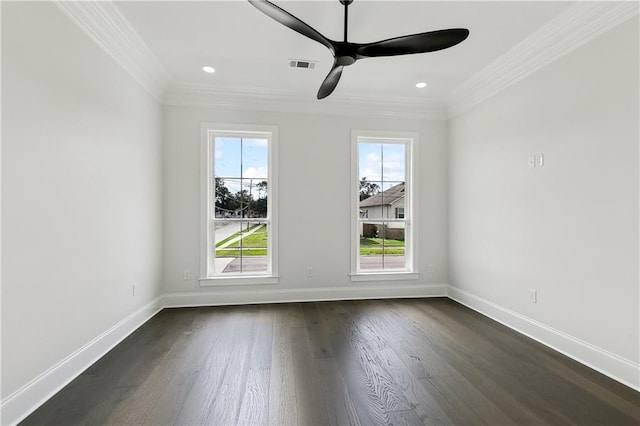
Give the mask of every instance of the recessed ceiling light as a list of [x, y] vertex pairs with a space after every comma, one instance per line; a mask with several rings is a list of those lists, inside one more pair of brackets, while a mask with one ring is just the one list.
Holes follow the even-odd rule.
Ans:
[[215, 69], [213, 67], [209, 66], [203, 66], [202, 69], [205, 72], [210, 74], [215, 72]]
[[420, 82], [416, 84], [416, 87], [419, 88], [423, 88], [427, 86], [427, 83], [423, 82]]

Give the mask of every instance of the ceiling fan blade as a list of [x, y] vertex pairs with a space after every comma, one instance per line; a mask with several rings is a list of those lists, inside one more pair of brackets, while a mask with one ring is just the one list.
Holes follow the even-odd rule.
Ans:
[[344, 67], [341, 65], [337, 65], [335, 62], [333, 67], [321, 85], [317, 94], [317, 99], [322, 99], [328, 96], [333, 92], [337, 85], [339, 81]]
[[272, 3], [266, 0], [248, 0], [252, 5], [265, 14], [283, 25], [309, 38], [324, 45], [333, 53], [335, 53], [335, 49], [330, 40], [329, 40], [313, 28], [298, 18]]
[[467, 38], [469, 34], [469, 30], [460, 28], [448, 29], [422, 33], [398, 37], [376, 42], [365, 44], [359, 47], [357, 51], [358, 55], [365, 57], [372, 57], [391, 56], [430, 52], [437, 51], [451, 47], [461, 42]]

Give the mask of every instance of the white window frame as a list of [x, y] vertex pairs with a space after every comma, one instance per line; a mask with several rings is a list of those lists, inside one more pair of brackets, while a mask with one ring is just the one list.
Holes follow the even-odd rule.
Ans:
[[[351, 266], [350, 281], [415, 280], [419, 279], [420, 275], [416, 264], [418, 249], [416, 238], [418, 234], [418, 224], [416, 218], [418, 202], [417, 193], [414, 189], [417, 178], [417, 169], [414, 165], [414, 159], [418, 158], [417, 153], [419, 134], [414, 132], [352, 130], [351, 138]], [[366, 220], [371, 221], [375, 219], [360, 218], [359, 209], [359, 142], [369, 142], [392, 143], [402, 143], [405, 147], [405, 219], [383, 219], [387, 222], [405, 222], [405, 260], [406, 270], [359, 270], [360, 223]]]
[[[201, 245], [200, 286], [236, 285], [273, 284], [278, 284], [278, 236], [277, 191], [278, 187], [277, 174], [277, 169], [278, 126], [270, 126], [215, 123], [201, 123]], [[227, 274], [215, 273], [213, 266], [215, 262], [215, 249], [211, 225], [213, 221], [233, 221], [233, 219], [211, 218], [212, 207], [215, 202], [215, 187], [211, 178], [214, 174], [214, 159], [215, 153], [214, 142], [216, 136], [256, 138], [266, 138], [268, 142], [268, 176], [267, 197], [267, 218], [259, 220], [266, 223], [268, 228], [268, 271], [264, 273], [249, 273]]]

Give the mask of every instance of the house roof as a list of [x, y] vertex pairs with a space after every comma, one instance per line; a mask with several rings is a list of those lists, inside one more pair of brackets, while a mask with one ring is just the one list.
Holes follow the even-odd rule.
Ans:
[[404, 197], [405, 183], [403, 182], [392, 187], [380, 193], [370, 197], [360, 202], [360, 207], [368, 207], [384, 205], [390, 205], [394, 203], [400, 199]]

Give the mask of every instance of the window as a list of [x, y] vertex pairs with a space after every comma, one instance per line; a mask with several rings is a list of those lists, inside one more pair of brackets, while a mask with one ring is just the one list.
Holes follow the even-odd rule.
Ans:
[[417, 275], [413, 264], [416, 248], [414, 237], [416, 227], [413, 208], [415, 201], [412, 185], [415, 180], [413, 173], [412, 161], [418, 134], [410, 133], [399, 133], [354, 131], [352, 135], [352, 203], [352, 280], [359, 281], [384, 276], [386, 280], [390, 275], [397, 275], [399, 279], [416, 279]]
[[277, 141], [277, 127], [222, 125], [205, 123], [202, 127], [202, 171], [203, 175], [202, 190], [202, 246], [201, 279], [202, 285], [212, 285], [209, 281], [217, 281], [226, 284], [225, 279], [231, 279], [233, 283], [273, 283], [277, 274], [276, 213], [274, 209], [276, 192], [275, 153]]

